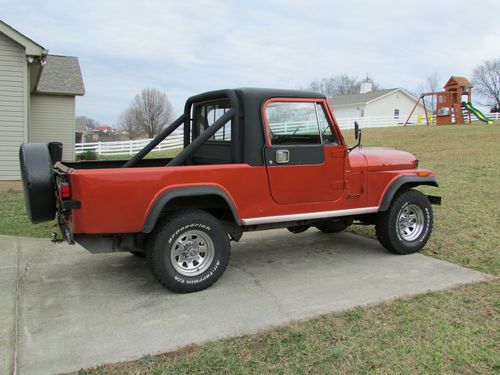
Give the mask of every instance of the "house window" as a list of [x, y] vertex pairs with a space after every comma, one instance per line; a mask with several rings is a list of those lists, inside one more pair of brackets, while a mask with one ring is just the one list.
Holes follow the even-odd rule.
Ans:
[[366, 110], [362, 109], [360, 111], [360, 117], [364, 117], [365, 115], [365, 111]]
[[400, 110], [398, 109], [394, 109], [394, 119], [399, 119]]

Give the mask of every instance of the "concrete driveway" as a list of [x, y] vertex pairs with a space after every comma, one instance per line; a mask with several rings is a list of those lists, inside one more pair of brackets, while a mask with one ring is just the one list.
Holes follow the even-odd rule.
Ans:
[[328, 236], [312, 229], [305, 233], [293, 236], [284, 229], [246, 234], [240, 243], [234, 244], [230, 265], [221, 279], [211, 289], [188, 295], [177, 295], [163, 289], [151, 276], [144, 260], [126, 253], [91, 255], [78, 246], [56, 245], [45, 239], [0, 237], [1, 266], [0, 278], [0, 373], [49, 374], [72, 371], [99, 364], [135, 359], [143, 355], [169, 351], [184, 345], [245, 333], [251, 333], [275, 325], [399, 297], [448, 288], [460, 284], [486, 280], [488, 275], [418, 254], [406, 256], [390, 255], [377, 242], [347, 233]]

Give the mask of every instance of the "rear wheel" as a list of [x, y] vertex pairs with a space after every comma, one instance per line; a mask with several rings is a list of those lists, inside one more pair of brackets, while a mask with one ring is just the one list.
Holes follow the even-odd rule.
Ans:
[[409, 254], [417, 252], [424, 247], [431, 235], [433, 224], [433, 214], [432, 207], [427, 197], [420, 192], [415, 190], [407, 190], [397, 195], [388, 211], [379, 213], [376, 224], [376, 232], [379, 242], [388, 250], [401, 254]]
[[229, 261], [230, 251], [230, 245], [228, 236], [220, 223], [215, 217], [204, 211], [198, 210], [186, 210], [172, 215], [158, 223], [146, 255], [150, 269], [157, 280], [168, 289], [181, 293], [193, 292], [205, 289], [212, 285], [223, 273]]

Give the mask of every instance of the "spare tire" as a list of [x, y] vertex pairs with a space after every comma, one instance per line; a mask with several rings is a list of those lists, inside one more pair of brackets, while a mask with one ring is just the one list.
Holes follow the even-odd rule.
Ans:
[[51, 160], [47, 145], [42, 143], [25, 143], [21, 145], [19, 153], [21, 173], [27, 214], [30, 220], [34, 224], [52, 220], [55, 218], [56, 210], [55, 186]]

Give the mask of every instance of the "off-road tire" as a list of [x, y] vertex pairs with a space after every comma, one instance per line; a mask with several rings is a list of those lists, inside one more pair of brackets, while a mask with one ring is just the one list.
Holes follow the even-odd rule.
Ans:
[[350, 224], [345, 221], [341, 220], [342, 221], [328, 221], [315, 225], [316, 228], [322, 232], [327, 233], [336, 233], [344, 231], [349, 225]]
[[[426, 196], [418, 191], [410, 189], [411, 190], [405, 190], [396, 195], [388, 211], [379, 213], [376, 222], [376, 234], [379, 241], [382, 246], [391, 251], [400, 254], [411, 254], [419, 251], [424, 247], [431, 235], [433, 226], [433, 212], [431, 204]], [[411, 233], [405, 236], [402, 232], [401, 226], [403, 221], [402, 216], [409, 207], [416, 211], [421, 210], [421, 229], [413, 233], [414, 238], [408, 238], [413, 236]]]
[[[187, 293], [199, 291], [207, 288], [217, 281], [224, 272], [228, 264], [230, 255], [230, 244], [228, 235], [217, 218], [204, 211], [192, 209], [173, 213], [158, 222], [152, 234], [146, 253], [147, 263], [153, 275], [163, 286], [172, 291], [180, 293]], [[173, 248], [178, 248], [178, 242], [182, 241], [183, 235], [192, 236], [194, 232], [198, 234], [213, 245], [213, 258], [208, 264], [203, 272], [194, 276], [184, 274], [175, 268], [180, 266], [175, 264], [171, 257], [171, 253], [177, 254]]]
[[54, 180], [52, 168], [52, 163], [47, 145], [42, 143], [25, 143], [21, 145], [19, 152], [20, 165], [26, 209], [28, 217], [33, 224], [54, 220], [56, 212], [56, 202]]

